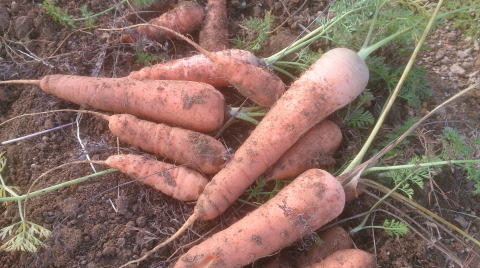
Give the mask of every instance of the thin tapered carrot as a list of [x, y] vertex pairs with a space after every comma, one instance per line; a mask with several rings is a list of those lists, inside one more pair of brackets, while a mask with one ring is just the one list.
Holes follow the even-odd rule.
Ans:
[[24, 80], [0, 81], [0, 84], [32, 84], [38, 86], [44, 91], [60, 98], [77, 104], [86, 105], [103, 110], [122, 113], [127, 113], [151, 120], [198, 131], [209, 132], [218, 129], [224, 121], [225, 103], [223, 95], [210, 85], [204, 83], [185, 81], [167, 81], [141, 80], [129, 78], [99, 78], [70, 75], [58, 75], [48, 75], [39, 80]]

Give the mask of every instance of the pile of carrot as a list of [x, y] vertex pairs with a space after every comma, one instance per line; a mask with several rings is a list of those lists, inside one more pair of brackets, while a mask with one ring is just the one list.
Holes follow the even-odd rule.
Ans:
[[[138, 155], [114, 155], [102, 162], [127, 174], [173, 198], [183, 201], [197, 201], [192, 215], [178, 232], [138, 260], [129, 263], [138, 262], [177, 237], [197, 220], [210, 220], [219, 216], [237, 200], [249, 186], [262, 176], [267, 180], [296, 178], [270, 200], [237, 222], [190, 249], [178, 259], [174, 267], [240, 267], [280, 250], [339, 216], [345, 206], [346, 194], [337, 179], [326, 171], [319, 169], [335, 166], [334, 154], [342, 142], [342, 134], [339, 126], [325, 118], [355, 99], [368, 83], [369, 72], [363, 59], [350, 49], [338, 48], [328, 51], [288, 88], [282, 80], [265, 66], [264, 62], [248, 51], [228, 49], [226, 0], [209, 0], [207, 10], [194, 2], [182, 2], [170, 11], [150, 21], [151, 25], [134, 27], [124, 32], [121, 38], [123, 42], [134, 42], [145, 38], [158, 41], [173, 38], [183, 39], [199, 50], [201, 54], [141, 69], [123, 78], [96, 78], [68, 75], [48, 75], [39, 80], [25, 80], [5, 81], [0, 84], [32, 84], [51, 94], [74, 103], [118, 114], [100, 116], [108, 121], [109, 128], [121, 141], [167, 159], [173, 164]], [[230, 158], [224, 145], [209, 134], [218, 129], [225, 123], [225, 99], [216, 87], [233, 86], [243, 95], [259, 105], [271, 108], [247, 139]], [[331, 264], [347, 253], [357, 262], [373, 267], [371, 255], [353, 251], [337, 251], [316, 265], [314, 256], [304, 263], [310, 267], [354, 267]], [[200, 46], [176, 32], [190, 33], [201, 27]], [[209, 182], [207, 175], [214, 175]]]

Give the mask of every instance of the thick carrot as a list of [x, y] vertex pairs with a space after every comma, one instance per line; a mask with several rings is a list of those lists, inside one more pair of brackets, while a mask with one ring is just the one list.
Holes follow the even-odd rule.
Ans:
[[201, 30], [199, 34], [199, 44], [205, 49], [209, 51], [220, 51], [228, 48], [228, 32], [227, 9], [227, 5], [226, 0], [208, 0], [207, 7], [207, 12], [205, 20]]
[[214, 131], [220, 127], [224, 121], [225, 103], [223, 95], [210, 85], [203, 83], [184, 81], [164, 81], [142, 80], [127, 78], [97, 78], [69, 75], [48, 75], [39, 80], [25, 80], [3, 81], [0, 84], [16, 83], [23, 84], [35, 84], [43, 90], [60, 98], [77, 104], [86, 105], [99, 109], [114, 112], [131, 114], [158, 122], [162, 122], [202, 132]]
[[199, 173], [186, 167], [181, 167], [151, 159], [137, 155], [128, 154], [126, 155], [117, 155], [111, 156], [105, 160], [105, 164], [139, 180], [143, 183], [151, 186], [165, 194], [181, 201], [192, 201], [196, 200], [208, 182], [208, 180]]
[[[215, 64], [204, 55], [203, 54], [199, 54], [189, 57], [179, 59], [142, 68], [140, 70], [131, 72], [128, 77], [132, 78], [141, 79], [166, 80], [180, 80], [202, 82], [209, 84], [215, 87], [225, 87], [230, 84], [224, 79], [222, 74], [219, 74], [215, 68]], [[234, 49], [220, 51], [214, 53], [220, 56], [226, 56], [234, 58], [243, 62], [257, 66], [262, 66], [262, 61], [249, 51]]]
[[[191, 249], [181, 257], [174, 267], [241, 267], [289, 245], [300, 238], [313, 232], [336, 217], [342, 212], [345, 202], [343, 188], [336, 178], [325, 171], [317, 169], [311, 169], [302, 174], [270, 200], [249, 214], [226, 229], [215, 234], [211, 237]], [[196, 265], [209, 258], [213, 260], [207, 265]]]
[[336, 48], [327, 52], [306, 71], [275, 104], [222, 170], [213, 177], [198, 200], [193, 213], [183, 226], [174, 235], [157, 246], [141, 258], [128, 263], [140, 261], [159, 248], [165, 245], [177, 237], [198, 219], [205, 220], [213, 219], [221, 214], [264, 172], [272, 165], [306, 132], [336, 110], [346, 105], [361, 93], [368, 81], [368, 69], [365, 63], [354, 51], [344, 48]]
[[[150, 24], [167, 27], [181, 33], [191, 33], [200, 27], [204, 18], [205, 14], [203, 7], [193, 2], [189, 2], [185, 1], [180, 3], [174, 8], [158, 17], [149, 21]], [[168, 38], [172, 38], [176, 37], [175, 35], [152, 26], [144, 26], [142, 25], [123, 33], [121, 37], [121, 42], [130, 43], [142, 38], [145, 37], [151, 40], [159, 41], [163, 41]]]
[[269, 112], [235, 154], [231, 161], [213, 178], [200, 198], [195, 208], [195, 213], [199, 218], [206, 220], [215, 218], [228, 208], [268, 167], [272, 165], [308, 130], [336, 110], [351, 102], [366, 86], [368, 79], [368, 70], [363, 60], [354, 52], [348, 49], [338, 48], [326, 53], [307, 71], [297, 80]]
[[165, 124], [158, 124], [139, 119], [131, 115], [125, 114], [116, 114], [108, 117], [109, 127], [113, 134], [117, 136], [120, 140], [129, 144], [137, 146], [145, 151], [160, 155], [174, 161], [178, 164], [184, 164], [195, 169], [207, 174], [214, 174], [220, 170], [225, 161], [226, 154], [226, 150], [222, 143], [210, 136], [200, 133], [176, 127], [171, 127]]
[[337, 226], [324, 231], [319, 234], [320, 242], [319, 244], [314, 246], [308, 250], [307, 254], [302, 258], [298, 258], [298, 267], [309, 267], [309, 266], [322, 261], [324, 259], [335, 252], [339, 250], [352, 248], [353, 242], [348, 233], [342, 228]]
[[367, 252], [357, 249], [343, 249], [345, 250], [340, 250], [334, 253], [321, 262], [319, 263], [308, 267], [310, 268], [377, 268], [375, 256]]
[[266, 181], [274, 179], [280, 179], [293, 178], [306, 170], [313, 168], [323, 168], [334, 165], [335, 161], [332, 156], [342, 141], [342, 134], [340, 129], [333, 121], [325, 120], [315, 126], [302, 136], [266, 173], [264, 177]]
[[169, 32], [187, 42], [211, 60], [214, 64], [217, 73], [221, 74], [225, 80], [226, 80], [244, 96], [250, 99], [259, 105], [269, 107], [273, 105], [276, 101], [285, 91], [285, 85], [279, 77], [267, 70], [263, 68], [249, 64], [243, 62], [234, 58], [230, 57], [221, 56], [206, 50], [191, 40], [180, 34], [168, 28], [161, 26], [155, 26], [158, 28]]

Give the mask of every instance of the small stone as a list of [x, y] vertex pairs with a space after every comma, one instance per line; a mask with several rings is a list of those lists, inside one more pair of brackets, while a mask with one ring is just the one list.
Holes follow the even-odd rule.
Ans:
[[450, 63], [450, 59], [448, 57], [444, 57], [440, 62], [443, 64], [447, 64]]
[[145, 227], [147, 221], [145, 217], [143, 216], [142, 216], [136, 219], [136, 225], [141, 228]]
[[450, 68], [450, 71], [454, 74], [460, 75], [464, 75], [466, 73], [465, 69], [464, 69], [458, 64], [457, 63], [453, 64]]
[[19, 7], [18, 3], [16, 1], [12, 1], [11, 4], [11, 9], [10, 9], [12, 13], [17, 12]]
[[15, 19], [14, 27], [16, 35], [17, 38], [21, 40], [27, 38], [29, 34], [32, 30], [33, 28], [33, 19], [27, 16], [20, 16]]
[[450, 32], [447, 34], [447, 36], [448, 40], [451, 41], [456, 41], [457, 37], [457, 33], [454, 31]]
[[473, 67], [473, 63], [472, 62], [468, 62], [468, 61], [463, 63], [462, 62], [461, 67], [465, 69], [471, 69], [469, 68]]
[[102, 254], [104, 256], [112, 256], [116, 255], [116, 248], [111, 246], [108, 246], [103, 249]]
[[132, 219], [132, 221], [127, 222], [126, 227], [131, 228], [131, 227], [135, 227], [135, 223]]
[[468, 227], [469, 224], [463, 216], [457, 216], [453, 219], [463, 227], [461, 228], [465, 228], [464, 229]]
[[0, 4], [0, 35], [4, 35], [2, 34], [7, 30], [10, 24], [10, 17], [6, 7], [4, 4]]
[[121, 237], [120, 239], [119, 237], [116, 243], [116, 244], [118, 247], [122, 247], [124, 246], [126, 241], [125, 238]]
[[435, 56], [435, 60], [441, 60], [445, 55], [445, 51], [443, 50], [438, 50]]
[[472, 54], [472, 50], [473, 49], [469, 48], [467, 49], [466, 49], [462, 51], [458, 51], [457, 54], [460, 58], [465, 58], [471, 55]]
[[86, 242], [88, 242], [92, 239], [91, 238], [88, 234], [83, 236], [83, 240]]
[[473, 46], [474, 44], [474, 49], [475, 51], [479, 51], [480, 49], [480, 42], [477, 40], [475, 40]]

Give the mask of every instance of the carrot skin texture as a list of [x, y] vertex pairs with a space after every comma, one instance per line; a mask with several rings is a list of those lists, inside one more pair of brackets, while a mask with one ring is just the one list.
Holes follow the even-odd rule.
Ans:
[[167, 158], [178, 164], [184, 164], [206, 174], [214, 174], [220, 170], [225, 161], [223, 158], [226, 154], [226, 150], [222, 143], [208, 135], [185, 129], [169, 126], [165, 124], [158, 124], [136, 118], [137, 117], [127, 114], [116, 114], [109, 117], [109, 127], [112, 133], [122, 141], [138, 147], [147, 152], [154, 153]]
[[323, 168], [329, 166], [334, 165], [335, 161], [332, 156], [341, 144], [342, 138], [342, 134], [340, 129], [333, 121], [325, 120], [315, 126], [302, 136], [265, 174], [265, 181], [276, 179], [281, 179], [294, 178], [306, 170], [313, 168]]
[[220, 127], [224, 120], [224, 111], [225, 101], [223, 95], [211, 86], [203, 83], [184, 81], [159, 81], [141, 80], [126, 78], [97, 78], [68, 75], [47, 75], [40, 82], [41, 89], [62, 99], [78, 104], [88, 105], [98, 109], [120, 113], [126, 113], [157, 122], [162, 122], [202, 132], [214, 131]]
[[299, 263], [298, 268], [306, 268], [316, 263], [320, 262], [338, 250], [349, 249], [353, 247], [353, 241], [348, 233], [341, 227], [337, 226], [326, 230], [319, 234], [320, 240], [320, 244], [312, 246], [308, 251], [307, 255], [303, 258], [299, 258], [298, 263]]
[[[131, 72], [128, 77], [139, 79], [166, 80], [178, 80], [202, 82], [209, 84], [217, 88], [221, 87], [225, 87], [230, 84], [217, 71], [216, 73], [215, 64], [204, 55], [203, 54], [200, 54], [189, 57], [179, 59], [142, 68], [140, 70]], [[258, 66], [264, 65], [263, 64], [260, 59], [250, 52], [249, 51], [234, 49], [219, 51], [214, 53], [220, 56], [229, 56], [246, 63]]]
[[105, 161], [107, 165], [131, 176], [165, 194], [181, 201], [192, 201], [196, 200], [208, 182], [208, 180], [199, 173], [186, 167], [181, 167], [147, 158], [143, 156], [128, 154], [126, 155], [117, 155], [111, 156]]
[[228, 32], [227, 9], [227, 5], [226, 0], [208, 0], [207, 5], [207, 12], [203, 26], [199, 34], [199, 44], [205, 49], [209, 51], [220, 51], [228, 48]]
[[210, 54], [209, 58], [215, 63], [215, 68], [219, 74], [223, 74], [224, 79], [228, 81], [228, 83], [234, 87], [244, 96], [250, 99], [260, 106], [270, 107], [282, 96], [286, 89], [286, 87], [282, 80], [276, 75], [272, 73], [267, 69], [249, 64], [246, 64], [241, 61], [231, 57], [221, 57], [213, 53], [208, 53]]
[[308, 267], [311, 268], [377, 268], [375, 256], [369, 253], [362, 250], [356, 249], [345, 249], [337, 251], [331, 255], [321, 262], [314, 265]]
[[194, 212], [198, 219], [205, 220], [213, 219], [223, 213], [256, 179], [272, 165], [306, 132], [336, 110], [346, 105], [361, 93], [368, 81], [368, 69], [365, 63], [354, 51], [343, 48], [336, 48], [324, 54], [309, 70], [305, 72], [275, 104], [223, 169], [213, 177], [198, 200]]
[[[154, 19], [150, 20], [149, 24], [167, 27], [179, 33], [191, 33], [200, 27], [205, 15], [204, 9], [199, 5], [193, 2], [181, 2], [171, 10]], [[177, 36], [152, 26], [146, 26], [142, 25], [135, 28], [130, 33], [126, 32], [121, 37], [122, 42], [129, 43], [136, 41], [141, 36], [154, 41], [163, 41], [169, 38], [174, 38]]]
[[[226, 267], [241, 267], [291, 244], [295, 241], [319, 228], [335, 218], [342, 212], [345, 202], [343, 188], [337, 179], [324, 170], [312, 169], [303, 173], [270, 200], [249, 214], [226, 229], [215, 234], [200, 244], [190, 249], [187, 253], [180, 257], [179, 261], [175, 264], [174, 268], [191, 267], [209, 267], [213, 268]], [[208, 258], [212, 258], [212, 262], [207, 265], [197, 265]]]

